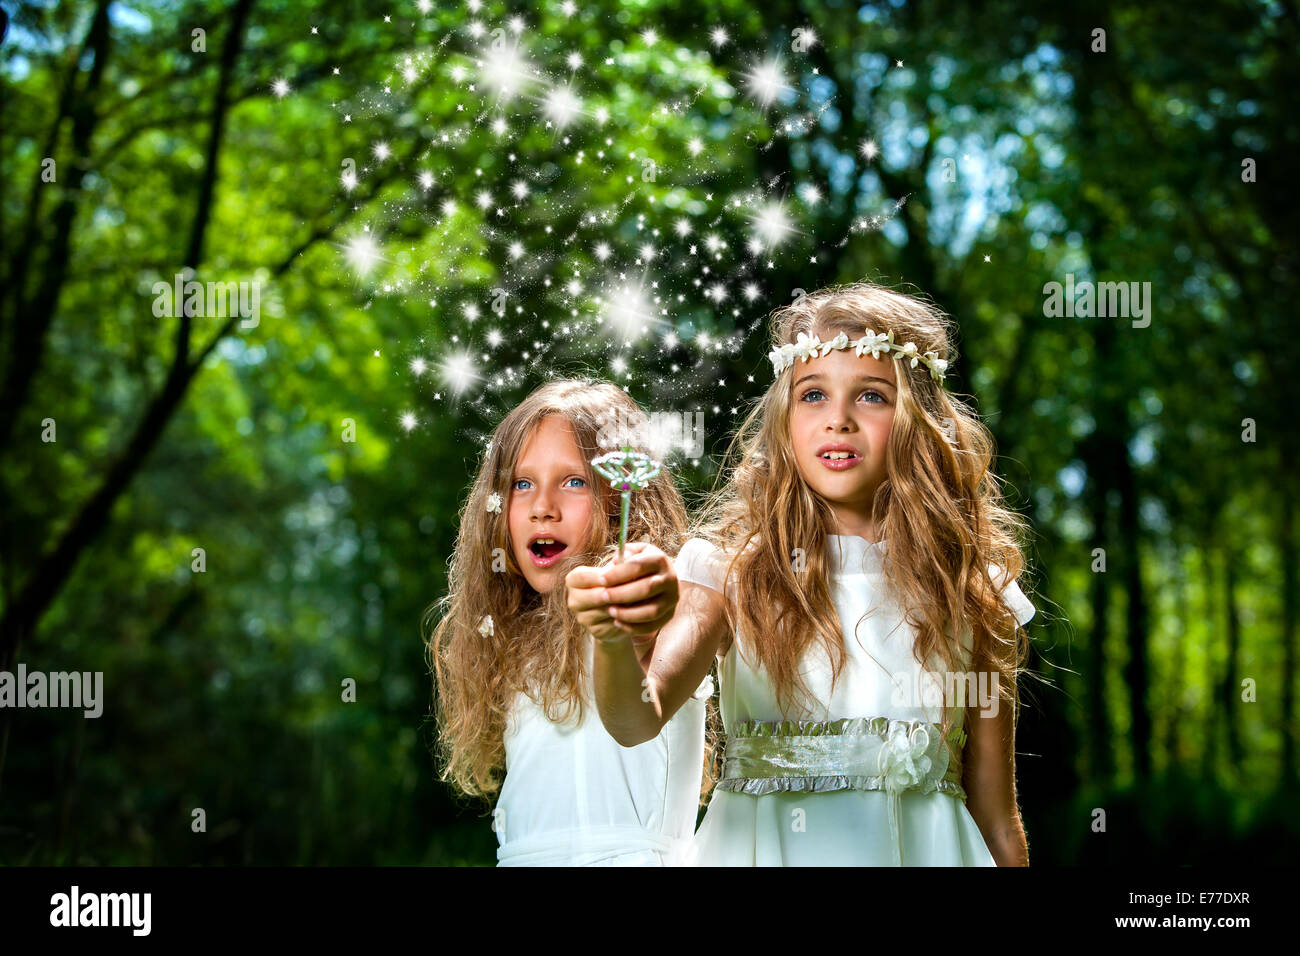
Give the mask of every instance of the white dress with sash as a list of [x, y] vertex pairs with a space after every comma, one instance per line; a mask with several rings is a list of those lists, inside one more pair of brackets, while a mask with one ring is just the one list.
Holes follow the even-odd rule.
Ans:
[[[727, 734], [726, 767], [695, 838], [691, 860], [698, 865], [774, 866], [791, 865], [995, 865], [966, 803], [961, 781], [961, 757], [966, 733], [959, 723], [945, 748], [938, 732], [940, 679], [923, 671], [913, 654], [914, 632], [895, 603], [884, 597], [884, 542], [871, 543], [858, 536], [830, 535], [827, 543], [830, 584], [846, 651], [842, 672], [832, 688], [830, 663], [820, 645], [813, 645], [799, 666], [814, 699], [799, 716], [781, 712], [768, 674], [746, 656], [746, 636], [737, 634], [719, 666], [722, 717]], [[692, 538], [674, 561], [678, 578], [734, 596], [734, 580], [724, 590], [725, 554], [706, 541]], [[1003, 583], [1001, 568], [989, 569], [1011, 613], [1023, 625], [1036, 611], [1016, 582]]]

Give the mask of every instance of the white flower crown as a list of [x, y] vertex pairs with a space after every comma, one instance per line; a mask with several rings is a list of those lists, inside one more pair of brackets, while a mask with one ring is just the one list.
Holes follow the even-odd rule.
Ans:
[[768, 353], [776, 375], [792, 366], [796, 357], [805, 362], [809, 359], [824, 356], [834, 349], [845, 349], [852, 345], [858, 356], [870, 353], [874, 358], [880, 359], [881, 353], [895, 352], [904, 357], [910, 357], [910, 364], [914, 369], [919, 362], [925, 364], [935, 381], [942, 383], [948, 363], [932, 350], [920, 355], [916, 343], [895, 344], [893, 330], [886, 335], [867, 330], [864, 336], [851, 343], [846, 333], [841, 332], [831, 341], [823, 343], [818, 336], [800, 332], [795, 343], [782, 345]]

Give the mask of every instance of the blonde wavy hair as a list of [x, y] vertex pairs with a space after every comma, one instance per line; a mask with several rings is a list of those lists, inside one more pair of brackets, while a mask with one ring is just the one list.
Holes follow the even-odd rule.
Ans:
[[[620, 495], [589, 464], [597, 455], [618, 449], [626, 435], [608, 426], [612, 414], [634, 428], [644, 428], [647, 416], [623, 390], [607, 382], [583, 377], [552, 380], [535, 389], [496, 426], [460, 515], [458, 535], [450, 563], [447, 594], [427, 609], [422, 622], [434, 681], [439, 775], [470, 797], [489, 797], [500, 790], [505, 756], [504, 736], [511, 702], [519, 691], [532, 697], [554, 722], [582, 721], [590, 691], [583, 642], [591, 640], [568, 610], [563, 579], [571, 569], [616, 554], [620, 515]], [[555, 566], [557, 584], [547, 596], [532, 589], [515, 561], [509, 538], [508, 510], [515, 462], [538, 424], [549, 415], [563, 416], [571, 425], [595, 500], [587, 540]], [[675, 558], [688, 523], [683, 499], [667, 468], [633, 497], [627, 540], [650, 542]], [[495, 491], [505, 504], [499, 514], [486, 510], [487, 499]], [[493, 633], [481, 634], [478, 627], [487, 614], [494, 620]]]
[[[1014, 580], [1025, 566], [1019, 541], [1029, 524], [1004, 505], [998, 479], [991, 470], [995, 442], [975, 411], [932, 379], [927, 367], [896, 360], [898, 399], [886, 451], [887, 476], [873, 497], [872, 518], [887, 547], [882, 566], [888, 588], [917, 632], [914, 655], [927, 672], [934, 656], [949, 670], [996, 671], [999, 699], [1008, 701], [1018, 717], [1017, 679], [1028, 656], [1028, 638], [1006, 609], [986, 570], [995, 562]], [[806, 715], [809, 691], [799, 672], [799, 659], [814, 642], [821, 643], [832, 664], [832, 681], [839, 677], [846, 652], [829, 585], [827, 543], [834, 522], [831, 507], [802, 479], [793, 455], [790, 428], [794, 375], [781, 373], [754, 404], [730, 444], [714, 489], [703, 501], [691, 532], [723, 549], [728, 557], [727, 575], [736, 588], [734, 603], [726, 602], [730, 632], [745, 635], [745, 648], [771, 676], [782, 712], [790, 719]], [[816, 334], [824, 343], [844, 331], [852, 341], [869, 329], [952, 361], [954, 323], [932, 303], [865, 281], [817, 290], [772, 313], [772, 348], [795, 343], [799, 333]], [[954, 723], [945, 694], [941, 722], [945, 737]], [[968, 658], [954, 636], [960, 630], [974, 639]], [[795, 571], [790, 555], [803, 548], [804, 570]]]

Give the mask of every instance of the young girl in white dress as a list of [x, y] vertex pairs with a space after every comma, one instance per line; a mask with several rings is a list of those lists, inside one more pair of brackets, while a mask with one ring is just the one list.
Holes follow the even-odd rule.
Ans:
[[[494, 432], [461, 517], [447, 595], [430, 610], [425, 626], [437, 621], [429, 647], [435, 673], [440, 775], [468, 796], [488, 798], [500, 791], [492, 816], [500, 865], [680, 865], [696, 822], [705, 767], [704, 710], [712, 687], [707, 683], [648, 738], [629, 750], [611, 739], [594, 712], [590, 683], [594, 638], [624, 636], [623, 646], [644, 657], [659, 626], [672, 616], [677, 583], [668, 579], [651, 598], [660, 615], [632, 628], [597, 615], [584, 630], [565, 605], [564, 573], [617, 550], [620, 499], [589, 463], [601, 453], [614, 450], [599, 441], [611, 413], [634, 425], [646, 416], [621, 389], [601, 381], [566, 379], [543, 384], [505, 417]], [[625, 577], [638, 572], [638, 560], [650, 567], [669, 566], [661, 545], [675, 552], [686, 526], [686, 509], [666, 470], [633, 498], [628, 539], [624, 562], [614, 570]]]
[[[778, 312], [774, 324], [774, 381], [735, 436], [723, 487], [714, 493], [674, 564], [681, 595], [674, 620], [659, 633], [642, 692], [629, 669], [629, 646], [602, 643], [595, 654], [597, 696], [604, 725], [626, 746], [654, 737], [717, 660], [726, 746], [721, 775], [694, 843], [694, 861], [703, 865], [1015, 865], [1029, 862], [1014, 789], [1014, 723], [1019, 699], [1016, 684], [1027, 650], [1023, 628], [1035, 610], [1015, 580], [1024, 564], [1017, 538], [1026, 523], [1003, 505], [991, 466], [992, 438], [975, 413], [942, 386], [951, 346], [951, 321], [928, 303], [866, 282], [810, 294]], [[600, 592], [605, 600], [634, 605], [653, 577]], [[570, 592], [576, 606], [597, 604], [595, 592]], [[616, 609], [617, 619], [629, 621], [651, 613]]]

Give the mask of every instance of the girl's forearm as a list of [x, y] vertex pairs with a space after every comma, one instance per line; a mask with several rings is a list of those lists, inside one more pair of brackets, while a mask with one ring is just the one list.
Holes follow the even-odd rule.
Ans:
[[598, 714], [608, 733], [624, 747], [635, 746], [655, 738], [662, 729], [662, 721], [657, 703], [648, 692], [647, 674], [629, 637], [623, 640], [595, 642], [593, 681]]
[[995, 862], [999, 866], [1029, 866], [1027, 843], [1027, 839], [1020, 819], [1018, 815], [1000, 830], [995, 832], [988, 845]]

